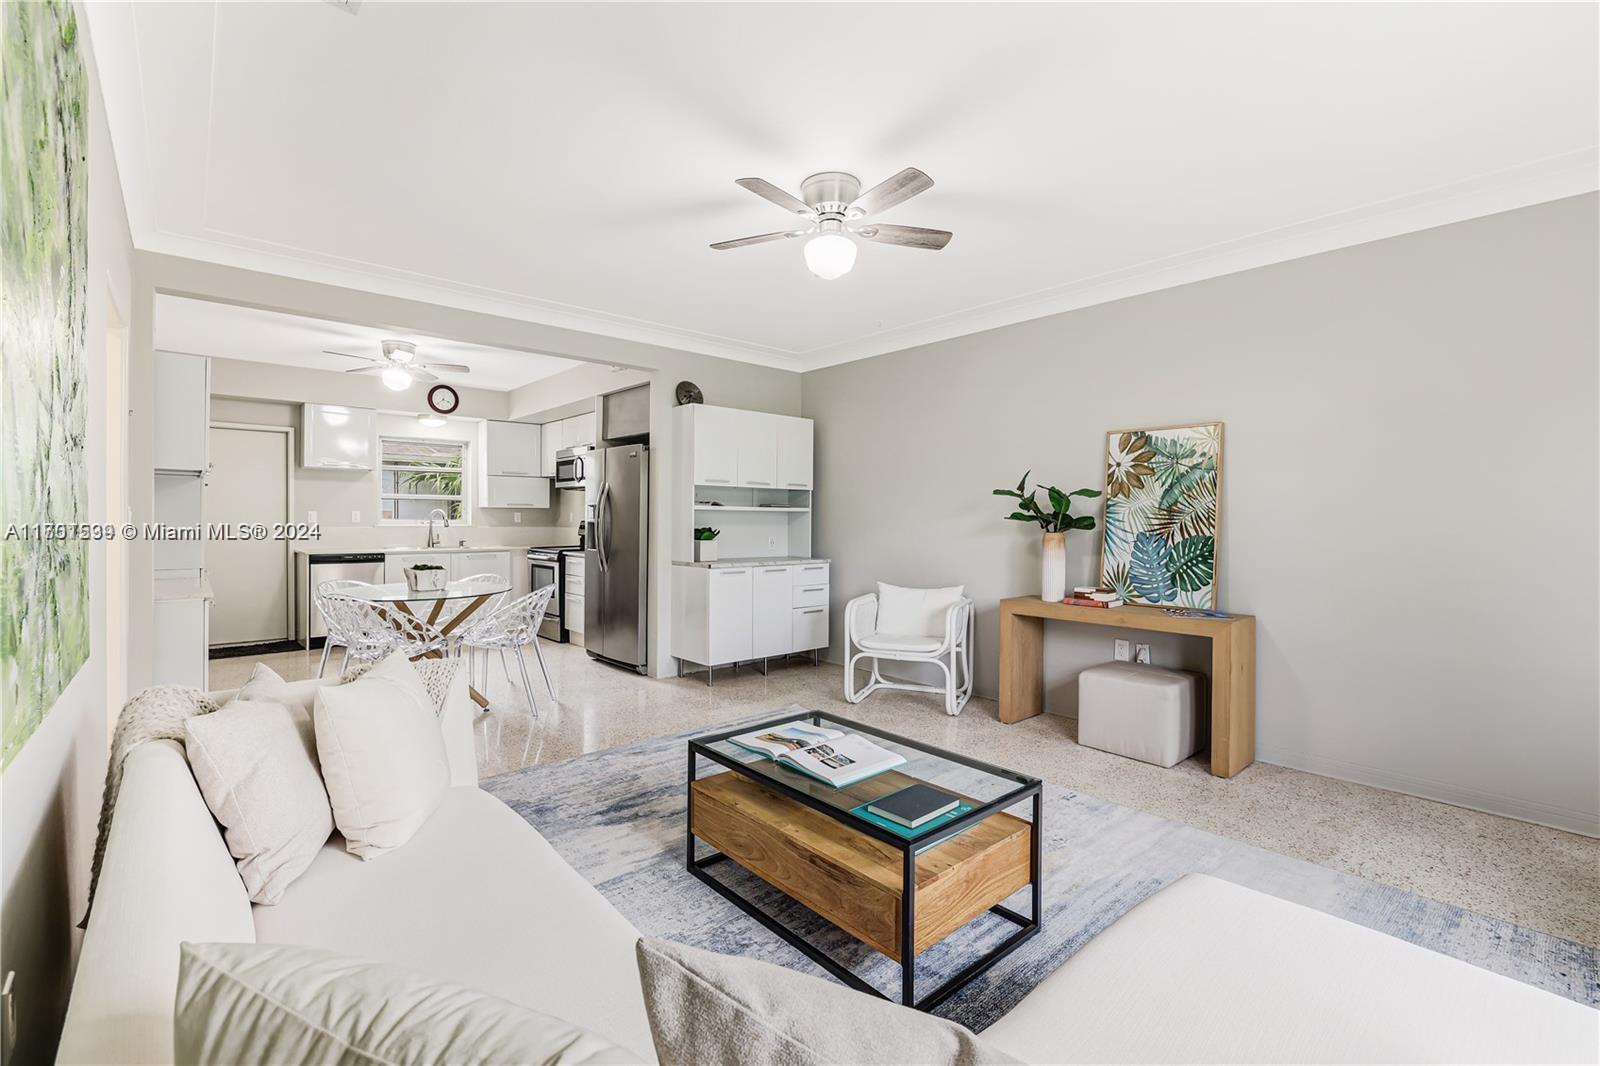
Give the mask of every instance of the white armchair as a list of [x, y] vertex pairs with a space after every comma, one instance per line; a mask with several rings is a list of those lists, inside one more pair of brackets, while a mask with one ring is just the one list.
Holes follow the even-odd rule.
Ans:
[[[877, 593], [856, 597], [845, 608], [846, 657], [845, 696], [850, 703], [859, 703], [878, 689], [895, 689], [943, 694], [946, 714], [958, 715], [972, 695], [973, 683], [971, 654], [974, 623], [974, 601], [963, 595], [964, 586], [936, 589], [913, 589], [879, 583]], [[934, 665], [944, 674], [942, 686], [886, 680], [879, 669], [881, 660]], [[857, 687], [857, 662], [869, 659], [870, 675], [865, 687]]]

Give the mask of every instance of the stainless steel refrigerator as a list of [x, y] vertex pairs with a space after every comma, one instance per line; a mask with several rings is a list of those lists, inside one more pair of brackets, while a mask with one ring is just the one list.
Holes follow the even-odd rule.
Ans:
[[649, 448], [643, 444], [627, 444], [596, 449], [586, 461], [584, 643], [589, 656], [646, 673]]

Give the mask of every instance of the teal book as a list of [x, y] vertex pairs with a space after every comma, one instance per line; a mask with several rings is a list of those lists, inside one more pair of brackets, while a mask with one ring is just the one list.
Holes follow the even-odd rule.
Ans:
[[915, 840], [961, 817], [975, 809], [973, 805], [963, 802], [954, 809], [914, 828], [910, 828], [880, 816], [868, 810], [868, 804], [862, 804], [851, 809], [851, 813], [868, 822], [890, 831], [907, 840]]

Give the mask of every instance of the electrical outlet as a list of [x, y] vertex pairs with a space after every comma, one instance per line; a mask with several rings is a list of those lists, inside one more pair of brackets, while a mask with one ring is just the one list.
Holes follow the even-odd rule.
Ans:
[[360, 524], [361, 520], [361, 511], [357, 510], [351, 510], [351, 524]]
[[775, 550], [776, 546], [776, 540], [775, 536], [769, 536], [767, 539], [767, 548]]
[[307, 510], [307, 523], [313, 525], [317, 524], [319, 520], [317, 511], [313, 510]]
[[522, 522], [522, 512], [518, 511], [513, 511], [513, 519], [514, 523], [519, 524]]
[[1114, 660], [1120, 662], [1127, 662], [1131, 660], [1131, 648], [1130, 641], [1125, 639], [1116, 639], [1114, 643]]
[[1151, 660], [1151, 644], [1140, 643], [1135, 646], [1135, 662], [1141, 664], [1150, 664]]

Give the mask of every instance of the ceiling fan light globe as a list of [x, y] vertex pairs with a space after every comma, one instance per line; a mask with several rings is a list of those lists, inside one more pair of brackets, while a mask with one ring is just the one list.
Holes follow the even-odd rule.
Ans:
[[412, 383], [412, 375], [402, 367], [396, 366], [391, 366], [384, 369], [380, 376], [384, 385], [394, 391], [405, 391]]
[[825, 280], [834, 280], [850, 272], [856, 260], [857, 250], [855, 243], [847, 237], [837, 233], [824, 233], [808, 240], [804, 247], [804, 255], [808, 267], [813, 274]]

